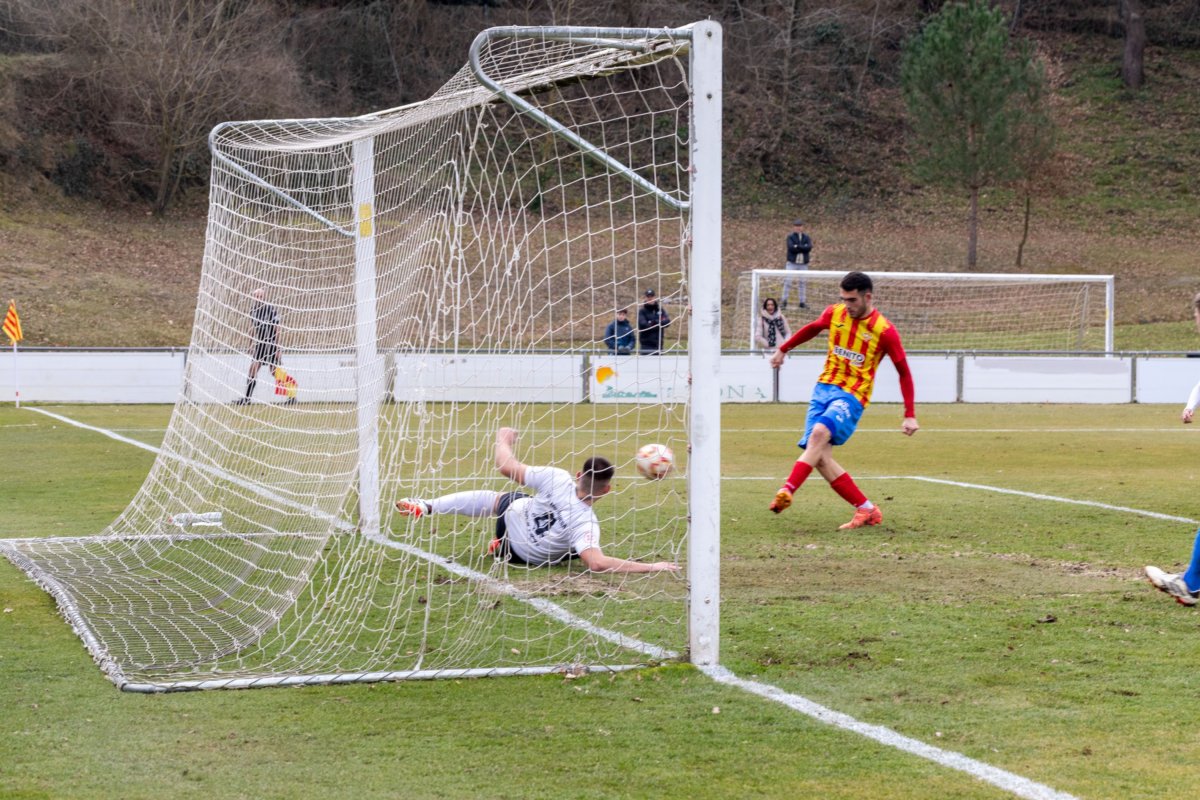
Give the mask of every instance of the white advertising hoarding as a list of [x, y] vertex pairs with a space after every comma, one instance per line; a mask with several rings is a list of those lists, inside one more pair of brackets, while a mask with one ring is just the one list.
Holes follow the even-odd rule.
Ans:
[[1129, 403], [1132, 399], [1132, 381], [1131, 358], [978, 357], [964, 360], [962, 398], [966, 402], [1052, 403]]
[[544, 355], [532, 354], [510, 355], [416, 355], [396, 354], [393, 394], [396, 401], [534, 402], [570, 403], [583, 401], [583, 358], [577, 355]]

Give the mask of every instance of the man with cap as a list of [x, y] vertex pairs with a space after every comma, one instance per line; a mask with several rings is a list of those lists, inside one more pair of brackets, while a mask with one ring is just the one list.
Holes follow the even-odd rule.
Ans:
[[638, 317], [638, 325], [640, 353], [644, 355], [658, 354], [662, 350], [663, 338], [663, 330], [671, 323], [666, 311], [660, 306], [654, 289], [646, 289], [644, 293], [645, 303], [639, 308]]
[[[793, 224], [793, 230], [786, 239], [787, 252], [785, 268], [789, 270], [806, 271], [808, 267], [811, 249], [813, 245], [811, 237], [804, 230], [804, 220], [796, 219]], [[797, 301], [800, 308], [806, 308], [806, 282], [798, 279], [785, 278], [780, 309], [786, 309], [788, 304], [790, 284], [795, 283], [797, 287]]]

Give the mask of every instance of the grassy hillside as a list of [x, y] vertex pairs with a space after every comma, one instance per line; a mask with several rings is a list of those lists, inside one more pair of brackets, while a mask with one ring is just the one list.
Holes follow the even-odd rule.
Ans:
[[[1189, 300], [1200, 287], [1195, 255], [1200, 244], [1200, 213], [1193, 184], [1200, 169], [1200, 50], [1151, 47], [1147, 53], [1147, 87], [1137, 95], [1124, 91], [1117, 76], [1120, 41], [1111, 37], [1047, 34], [1037, 40], [1056, 88], [1057, 115], [1062, 126], [1061, 151], [1047, 195], [1034, 199], [1031, 235], [1025, 249], [1023, 272], [1116, 273], [1119, 349], [1182, 350], [1196, 347], [1195, 331], [1189, 326]], [[108, 206], [64, 197], [48, 178], [0, 178], [0, 298], [17, 297], [29, 345], [88, 346], [184, 346], [189, 339], [205, 233], [203, 199], [195, 196], [163, 218], [150, 217], [142, 207]], [[816, 242], [814, 266], [826, 269], [962, 270], [965, 251], [965, 200], [903, 183], [878, 186], [871, 196], [837, 197], [813, 203], [800, 186], [790, 194], [755, 189], [753, 176], [729, 175], [724, 266], [729, 287], [743, 269], [778, 266], [792, 216], [803, 215]], [[979, 271], [1012, 271], [1022, 231], [1022, 202], [1009, 190], [995, 190], [983, 197]], [[894, 95], [878, 99], [878, 104], [895, 106]]]

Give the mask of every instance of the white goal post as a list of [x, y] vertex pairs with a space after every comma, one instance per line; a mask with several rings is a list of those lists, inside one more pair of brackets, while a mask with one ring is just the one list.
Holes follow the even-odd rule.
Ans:
[[[901, 332], [907, 350], [1018, 352], [1112, 352], [1114, 348], [1113, 275], [865, 271], [873, 279], [875, 303]], [[758, 327], [759, 312], [767, 298], [792, 298], [784, 312], [793, 330], [817, 317], [827, 305], [838, 302], [839, 283], [848, 271], [757, 269], [744, 273], [738, 287], [735, 317], [743, 333], [734, 344], [759, 350]]]
[[[675, 29], [500, 27], [479, 34], [461, 71], [427, 101], [353, 119], [268, 120], [222, 124], [211, 133], [212, 178], [204, 263], [184, 384], [155, 463], [140, 490], [119, 518], [99, 534], [2, 540], [0, 551], [49, 591], [106, 675], [122, 689], [145, 692], [626, 669], [677, 657], [712, 665], [719, 657], [719, 589], [722, 39], [718, 23], [700, 22]], [[605, 456], [617, 469], [612, 491], [596, 503], [603, 553], [630, 561], [675, 561], [682, 571], [588, 573], [577, 559], [549, 567], [518, 566], [489, 554], [495, 520], [450, 514], [400, 515], [393, 502], [473, 490], [520, 490], [498, 474], [493, 449], [500, 427], [518, 428], [517, 458], [575, 474], [588, 456]], [[610, 356], [603, 341], [618, 308], [635, 309], [651, 288], [673, 320], [660, 330], [659, 355]], [[689, 393], [663, 402], [586, 403], [584, 388], [618, 374], [624, 387], [673, 381]], [[636, 476], [634, 454], [645, 443], [667, 444], [675, 452], [676, 473], [656, 482]]]

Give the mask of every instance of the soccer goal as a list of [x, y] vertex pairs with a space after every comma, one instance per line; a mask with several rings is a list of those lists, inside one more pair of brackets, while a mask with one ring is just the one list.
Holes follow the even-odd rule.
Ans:
[[[1114, 277], [1110, 275], [909, 272], [867, 271], [874, 284], [874, 302], [903, 334], [906, 350], [1013, 352], [1111, 352], [1113, 348], [1113, 315]], [[790, 271], [779, 269], [760, 269], [744, 273], [739, 280], [735, 313], [742, 335], [734, 337], [734, 345], [758, 349], [756, 334], [759, 312], [767, 298], [783, 299], [786, 284], [790, 302], [784, 312], [793, 330], [815, 319], [828, 305], [838, 302], [840, 281], [847, 271]], [[815, 340], [805, 348], [825, 348], [825, 343]]]
[[[713, 22], [671, 29], [494, 28], [476, 37], [463, 70], [427, 101], [358, 118], [225, 123], [211, 132], [212, 183], [203, 268], [185, 382], [151, 473], [126, 510], [98, 535], [0, 541], [0, 551], [48, 590], [108, 677], [125, 690], [158, 691], [623, 669], [674, 658], [716, 663], [718, 598], [720, 270], [721, 254], [721, 28]], [[501, 426], [519, 429], [518, 458], [576, 473], [589, 455], [605, 456], [618, 467], [614, 490], [596, 504], [605, 555], [683, 565], [680, 573], [591, 574], [576, 561], [553, 567], [519, 567], [486, 554], [495, 522], [450, 516], [402, 517], [393, 508], [397, 497], [429, 498], [464, 489], [518, 490], [497, 473], [492, 447]], [[602, 339], [619, 306], [635, 311], [645, 289], [654, 289], [673, 315], [658, 356], [610, 358]], [[588, 385], [619, 373], [628, 384], [672, 382], [690, 389], [665, 401], [594, 402]], [[660, 481], [637, 476], [634, 455], [647, 442], [673, 448], [677, 470]]]

